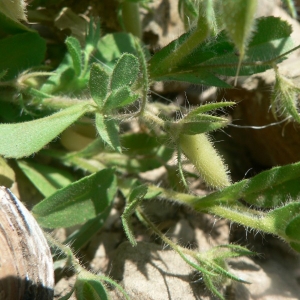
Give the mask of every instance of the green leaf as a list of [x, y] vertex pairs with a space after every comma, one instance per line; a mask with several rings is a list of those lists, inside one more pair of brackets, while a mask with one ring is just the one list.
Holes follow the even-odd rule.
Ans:
[[81, 66], [82, 62], [81, 47], [79, 41], [75, 38], [71, 36], [67, 38], [65, 42], [72, 59], [75, 72], [76, 76], [79, 76], [81, 73]]
[[97, 160], [90, 158], [92, 159], [81, 157], [80, 158], [80, 154], [76, 155], [76, 152], [72, 152], [68, 154], [66, 152], [54, 150], [55, 149], [44, 149], [46, 150], [41, 150], [39, 154], [43, 156], [50, 157], [57, 159], [63, 164], [69, 167], [71, 166], [77, 168], [79, 168], [83, 170], [88, 173], [93, 173], [101, 170], [106, 168], [102, 163]]
[[[285, 234], [292, 239], [296, 236], [296, 232], [292, 231], [296, 228], [293, 226], [299, 222], [297, 220], [300, 213], [300, 202], [293, 202], [285, 205], [281, 207], [275, 209], [267, 213], [265, 218], [268, 223], [275, 229], [273, 232], [276, 232], [278, 235]], [[292, 220], [295, 218], [296, 220], [294, 224]], [[295, 240], [300, 240], [298, 235], [297, 239]], [[290, 233], [291, 237], [288, 235]], [[285, 231], [288, 230], [288, 232]]]
[[[292, 29], [290, 24], [279, 18], [270, 16], [257, 19], [254, 32], [251, 40], [248, 45], [239, 75], [246, 76], [261, 72], [274, 67], [272, 63], [263, 65], [259, 63], [257, 64], [253, 62], [260, 62], [272, 60], [290, 50], [293, 48], [293, 42], [291, 38]], [[216, 74], [228, 76], [235, 76], [239, 59], [234, 50], [233, 45], [228, 42], [225, 32], [221, 32], [212, 45], [207, 47], [204, 43], [202, 49], [207, 53], [202, 53], [206, 61], [201, 64], [201, 68], [208, 68]], [[195, 63], [194, 68], [198, 69], [197, 64], [200, 68], [200, 64]], [[194, 55], [200, 55], [201, 51], [199, 47], [199, 52]], [[282, 58], [276, 62], [281, 61], [286, 58]], [[271, 27], [274, 30], [270, 30]]]
[[81, 271], [77, 277], [76, 284], [75, 282], [75, 287], [76, 299], [81, 300], [109, 300], [109, 297], [105, 287], [103, 283], [101, 282], [99, 277], [90, 273], [86, 271]]
[[[252, 54], [255, 60], [268, 60], [280, 55], [289, 50], [293, 47], [293, 43], [290, 37], [293, 31], [291, 25], [287, 22], [277, 17], [269, 16], [271, 17], [263, 17], [258, 19], [255, 27], [255, 31], [248, 46], [248, 51], [246, 54], [250, 59]], [[267, 49], [269, 53], [263, 53], [263, 49]], [[272, 30], [269, 29], [272, 28]]]
[[241, 63], [243, 59], [245, 54], [245, 50], [248, 44], [251, 31], [253, 26], [254, 20], [254, 15], [256, 11], [257, 4], [257, 0], [234, 0], [236, 1], [228, 0], [224, 0], [220, 3], [222, 3], [223, 12], [222, 17], [222, 21], [224, 22], [226, 31], [229, 36], [234, 43], [239, 52], [239, 64], [237, 70], [237, 75], [238, 75]]
[[51, 98], [52, 96], [41, 91], [31, 87], [29, 87], [22, 91], [25, 94], [32, 96], [36, 98], [43, 99], [47, 98]]
[[232, 106], [236, 104], [235, 102], [215, 102], [211, 103], [205, 104], [191, 110], [184, 118], [186, 120], [190, 120], [192, 119], [199, 114], [201, 114], [209, 111], [214, 110], [225, 107]]
[[111, 94], [110, 94], [105, 103], [104, 108], [105, 111], [113, 109], [115, 109], [125, 100], [130, 97], [131, 93], [131, 91], [129, 87], [128, 86], [124, 86], [118, 89], [112, 90]]
[[73, 166], [82, 170], [89, 173], [93, 173], [106, 168], [106, 166], [97, 160], [93, 159], [87, 159], [79, 157], [74, 156], [74, 157], [66, 159], [67, 160], [62, 159], [62, 162], [66, 164], [66, 165]]
[[286, 227], [285, 232], [288, 237], [294, 240], [298, 240], [300, 243], [300, 217], [298, 214], [298, 216], [291, 220]]
[[214, 14], [213, 4], [212, 0], [208, 0], [204, 1], [198, 1], [198, 9], [199, 13], [198, 16], [197, 25], [189, 31], [189, 33], [180, 37], [180, 42], [178, 43], [175, 42], [171, 47], [173, 51], [169, 51], [167, 55], [160, 56], [161, 59], [156, 64], [154, 73], [152, 72], [151, 67], [154, 64], [150, 64], [150, 74], [155, 74], [159, 73], [165, 75], [171, 73], [178, 68], [184, 58], [187, 57], [197, 49], [198, 45], [206, 40], [214, 26], [215, 17]]
[[174, 149], [165, 147], [166, 146], [161, 146], [156, 152], [151, 155], [146, 155], [136, 158], [136, 156], [128, 156], [123, 154], [115, 153], [102, 153], [98, 158], [101, 162], [107, 166], [114, 167], [118, 167], [119, 171], [122, 171], [128, 173], [137, 173], [144, 172], [155, 169], [161, 167], [163, 163], [167, 164], [167, 162], [172, 156], [174, 152]]
[[[198, 49], [194, 50], [191, 54], [186, 57], [183, 57], [178, 67], [171, 69], [168, 73], [160, 69], [160, 61], [169, 55], [170, 52], [176, 51], [176, 48], [183, 44], [187, 40], [191, 34], [191, 32], [187, 32], [180, 37], [163, 48], [152, 57], [149, 62], [149, 70], [150, 78], [156, 81], [180, 81], [187, 82], [195, 84], [203, 84], [209, 86], [214, 86], [226, 88], [231, 86], [216, 76], [208, 69], [202, 68], [203, 69], [198, 68], [195, 70], [194, 66], [200, 63], [203, 58], [205, 58], [205, 53], [200, 53], [194, 54]], [[193, 64], [189, 65], [192, 60]]]
[[[130, 96], [126, 98], [123, 98], [123, 99], [118, 105], [117, 102], [115, 108], [121, 108], [125, 106], [129, 105], [135, 102], [140, 96], [139, 94], [130, 94]], [[115, 98], [121, 100], [120, 96]]]
[[88, 31], [86, 35], [86, 48], [90, 47], [91, 48], [93, 49], [96, 48], [98, 42], [101, 35], [100, 21], [99, 20], [95, 22], [96, 28], [94, 28], [94, 19], [90, 17], [90, 21], [88, 25]]
[[128, 202], [130, 203], [136, 199], [140, 199], [144, 198], [144, 197], [147, 193], [148, 189], [146, 185], [140, 185], [136, 187], [131, 191]]
[[[208, 85], [219, 86], [227, 84], [217, 77], [218, 75], [235, 76], [239, 59], [235, 52], [234, 44], [229, 40], [225, 31], [221, 31], [217, 36], [212, 39], [202, 43], [191, 53], [181, 59], [177, 67], [167, 71], [160, 68], [161, 61], [185, 42], [193, 32], [189, 31], [178, 38], [156, 53], [152, 57], [149, 62], [149, 69], [150, 77], [154, 80], [167, 80], [167, 78], [180, 81], [196, 82]], [[252, 34], [252, 38], [248, 45], [246, 54], [239, 75], [251, 75], [255, 73], [262, 72], [273, 67], [272, 62], [265, 64], [255, 63], [271, 60], [279, 56], [292, 49], [293, 43], [290, 36], [292, 31], [291, 25], [279, 18], [273, 17], [266, 17], [257, 19], [254, 33]], [[285, 58], [281, 58], [278, 62], [283, 60]]]
[[214, 277], [203, 274], [203, 280], [207, 289], [215, 296], [220, 299], [222, 300], [226, 300], [225, 299], [221, 293], [218, 290], [215, 285], [216, 285], [216, 283]]
[[118, 167], [120, 171], [132, 173], [137, 173], [144, 172], [158, 168], [162, 165], [161, 160], [153, 155], [154, 156], [139, 158], [134, 158], [121, 154], [116, 153], [110, 154], [104, 154], [99, 158], [101, 162], [110, 167]]
[[96, 113], [96, 127], [99, 134], [103, 141], [108, 144], [111, 148], [120, 153], [122, 152], [120, 143], [119, 138], [119, 130], [117, 122], [113, 119], [111, 119], [105, 118], [102, 114], [98, 113]]
[[79, 296], [77, 292], [77, 299], [80, 300], [87, 300], [91, 299], [98, 300], [104, 300], [109, 299], [108, 293], [106, 291], [104, 286], [100, 281], [96, 280], [88, 280], [90, 281], [86, 281], [83, 283], [82, 292], [82, 296]]
[[182, 135], [183, 134], [192, 135], [199, 134], [216, 130], [221, 128], [227, 125], [228, 121], [224, 119], [218, 122], [214, 122], [202, 120], [201, 119], [200, 115], [199, 117], [200, 121], [194, 120], [196, 121], [186, 122], [182, 123], [182, 126], [180, 131]]
[[73, 251], [77, 251], [83, 247], [91, 240], [93, 236], [95, 236], [102, 227], [107, 218], [108, 217], [111, 210], [111, 206], [108, 206], [103, 213], [100, 214], [94, 218], [88, 221], [83, 225], [80, 228], [80, 229], [71, 234], [64, 242], [64, 244], [71, 244], [72, 246]]
[[195, 204], [195, 209], [198, 202], [200, 208], [203, 203], [211, 203], [215, 201], [227, 203], [234, 202], [239, 199], [242, 199], [252, 205], [259, 207], [274, 207], [273, 203], [284, 203], [290, 195], [288, 190], [284, 189], [286, 184], [292, 181], [294, 182], [294, 188], [293, 195], [297, 198], [300, 194], [300, 185], [296, 184], [300, 177], [300, 163], [297, 163], [284, 166], [275, 167], [270, 170], [264, 171], [250, 179], [246, 179], [233, 184], [230, 186], [225, 188], [221, 191], [215, 192], [200, 199]]
[[62, 61], [52, 76], [50, 76], [42, 86], [40, 90], [41, 91], [48, 94], [54, 94], [58, 93], [62, 91], [66, 92], [67, 89], [70, 85], [75, 79], [75, 72], [73, 68], [73, 64], [71, 56], [67, 54]]
[[32, 121], [22, 123], [4, 124], [0, 124], [0, 154], [5, 157], [18, 158], [28, 156], [38, 151], [60, 134], [64, 130], [91, 109], [90, 105], [83, 103], [67, 108], [50, 116]]
[[5, 76], [5, 80], [10, 80], [15, 78], [21, 72], [33, 67], [40, 65], [44, 59], [45, 54], [46, 50], [46, 45], [45, 40], [40, 37], [37, 33], [33, 32], [26, 32], [6, 37], [6, 38], [0, 39], [0, 70], [8, 70]]
[[103, 151], [105, 147], [103, 140], [99, 138], [96, 139], [83, 149], [79, 151], [75, 152], [72, 152], [66, 155], [66, 159], [68, 159], [72, 157], [81, 157], [88, 158], [96, 155]]
[[137, 58], [133, 55], [128, 53], [124, 53], [119, 59], [113, 70], [111, 81], [111, 90], [115, 90], [126, 86], [131, 86], [136, 80], [138, 76], [139, 70], [139, 63]]
[[91, 68], [90, 74], [89, 85], [91, 95], [93, 99], [99, 107], [99, 108], [103, 108], [104, 102], [107, 96], [109, 89], [109, 85], [110, 77], [108, 73], [106, 71], [100, 64], [96, 64], [94, 63]]
[[212, 249], [207, 252], [214, 257], [212, 258], [215, 259], [222, 259], [222, 260], [234, 257], [237, 257], [255, 255], [256, 253], [251, 251], [244, 247], [237, 245], [231, 244], [227, 244], [229, 245], [222, 245], [213, 247]]
[[131, 192], [128, 201], [128, 202], [121, 217], [124, 230], [127, 237], [130, 242], [133, 246], [134, 246], [138, 245], [134, 237], [132, 225], [130, 220], [131, 216], [135, 211], [138, 206], [144, 198], [146, 194], [148, 189], [146, 185], [142, 185], [135, 187]]
[[104, 169], [71, 184], [64, 188], [59, 190], [44, 200], [33, 207], [32, 211], [39, 224], [43, 227], [49, 228], [68, 227], [86, 222], [86, 221], [96, 217], [96, 216], [104, 211], [111, 203], [117, 190], [116, 181], [113, 169]]
[[125, 86], [115, 90], [113, 90], [107, 99], [105, 103], [104, 108], [105, 111], [122, 107], [132, 103], [137, 100], [137, 99], [139, 95], [135, 94], [131, 94], [131, 91], [129, 87]]
[[50, 166], [34, 163], [30, 163], [23, 161], [17, 161], [17, 163], [20, 168], [40, 192], [46, 197], [47, 197], [54, 193], [58, 189], [62, 188], [72, 183], [74, 180], [73, 176], [69, 173], [63, 170], [54, 168]]
[[[83, 91], [87, 88], [89, 77], [89, 73], [86, 69], [82, 73], [80, 77], [76, 76], [71, 55], [67, 52], [62, 61], [56, 70], [55, 69], [54, 75], [50, 76], [43, 85], [41, 89], [42, 92], [50, 94], [58, 94], [58, 95], [70, 93], [73, 97], [76, 96], [82, 98]], [[87, 92], [84, 92], [85, 97]]]
[[126, 133], [121, 136], [121, 143], [125, 153], [129, 155], [147, 155], [156, 151], [157, 147], [161, 146], [161, 141], [156, 137], [150, 135], [146, 133]]
[[162, 76], [154, 77], [155, 82], [156, 81], [177, 81], [186, 82], [194, 84], [201, 84], [209, 86], [214, 86], [222, 88], [228, 88], [232, 86], [220, 79], [216, 76], [210, 72], [206, 71], [205, 69], [193, 71], [193, 70], [187, 72], [183, 70], [175, 69], [173, 72]]
[[213, 116], [206, 114], [194, 114], [190, 115], [190, 113], [188, 116], [183, 118], [179, 122], [171, 124], [171, 131], [173, 126], [178, 126], [181, 135], [182, 134], [186, 134], [191, 135], [208, 132], [209, 131], [213, 131], [217, 129], [221, 128], [227, 125], [228, 124], [228, 120], [224, 118]]
[[130, 34], [124, 33], [115, 33], [113, 34], [108, 34], [101, 38], [97, 46], [98, 52], [95, 53], [95, 59], [100, 61], [104, 63], [107, 67], [109, 69], [113, 68], [118, 59], [122, 56], [123, 53], [130, 53], [135, 55], [136, 53], [134, 37]]
[[258, 192], [254, 192], [246, 196], [246, 200], [249, 204], [253, 204], [265, 208], [269, 208], [276, 207], [282, 205], [282, 203], [286, 203], [290, 199], [296, 199], [300, 197], [299, 177], [294, 176], [297, 178], [291, 179], [288, 176], [285, 181], [277, 183], [272, 184], [272, 188], [267, 188], [262, 191], [258, 190]]
[[[177, 48], [181, 46], [190, 36], [191, 36], [192, 32], [191, 30], [181, 35], [178, 39], [174, 40], [154, 54], [149, 61], [149, 73], [151, 78], [157, 80], [158, 77], [169, 75], [164, 73], [162, 69], [160, 67], [160, 62], [168, 57], [169, 53], [175, 52]], [[182, 57], [183, 61], [186, 57]]]
[[300, 194], [300, 187], [298, 181], [300, 177], [300, 163], [296, 163], [294, 164], [272, 168], [272, 169], [261, 173], [250, 179], [247, 185], [247, 189], [244, 190], [242, 196], [247, 203], [262, 207], [273, 207], [282, 203], [285, 203], [289, 197], [294, 196], [293, 200], [298, 198]]
[[227, 118], [219, 117], [207, 114], [196, 114], [194, 115], [189, 115], [188, 119], [187, 117], [186, 119], [185, 117], [178, 122], [178, 124], [183, 124], [189, 122], [202, 122], [200, 121], [207, 122], [228, 122]]

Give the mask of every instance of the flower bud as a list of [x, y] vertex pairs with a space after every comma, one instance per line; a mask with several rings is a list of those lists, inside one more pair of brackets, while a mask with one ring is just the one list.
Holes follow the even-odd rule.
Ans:
[[272, 113], [277, 120], [277, 115], [290, 116], [297, 122], [300, 123], [300, 118], [297, 107], [298, 105], [298, 101], [297, 96], [300, 91], [298, 87], [296, 87], [292, 81], [279, 74], [278, 70], [275, 70], [276, 79], [273, 94], [271, 99], [272, 109]]

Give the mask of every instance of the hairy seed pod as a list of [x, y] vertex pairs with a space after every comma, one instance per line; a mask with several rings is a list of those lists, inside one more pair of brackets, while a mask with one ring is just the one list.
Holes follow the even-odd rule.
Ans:
[[210, 186], [214, 188], [221, 188], [231, 185], [230, 180], [227, 169], [222, 159], [217, 152], [205, 134], [190, 135], [182, 134], [179, 137], [179, 143], [180, 147], [185, 155], [194, 165], [198, 171], [205, 182]]
[[49, 247], [42, 231], [31, 214], [19, 200], [12, 194], [10, 190], [0, 185], [0, 299], [7, 300], [13, 299], [48, 300], [53, 299], [54, 274], [52, 257]]

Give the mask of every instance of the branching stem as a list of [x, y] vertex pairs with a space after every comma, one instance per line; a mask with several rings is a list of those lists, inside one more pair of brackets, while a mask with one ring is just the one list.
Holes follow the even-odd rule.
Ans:
[[183, 260], [193, 268], [210, 276], [216, 276], [216, 274], [209, 271], [201, 267], [197, 264], [190, 260], [186, 255], [188, 255], [194, 257], [196, 256], [195, 252], [186, 248], [184, 248], [178, 245], [165, 236], [150, 220], [144, 213], [141, 209], [142, 208], [138, 208], [136, 212], [136, 213], [138, 217], [144, 225], [148, 227], [164, 242], [169, 245], [172, 249], [178, 253]]

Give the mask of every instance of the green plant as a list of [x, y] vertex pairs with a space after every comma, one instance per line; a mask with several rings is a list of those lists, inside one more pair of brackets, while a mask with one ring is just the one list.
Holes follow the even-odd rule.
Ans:
[[[299, 46], [294, 47], [290, 37], [292, 30], [289, 24], [279, 18], [269, 17], [254, 19], [256, 1], [232, 0], [214, 1], [210, 0], [196, 1], [180, 0], [179, 7], [185, 19], [187, 32], [151, 56], [140, 40], [140, 23], [131, 33], [117, 33], [101, 35], [99, 22], [90, 21], [84, 45], [71, 35], [65, 41], [67, 52], [57, 69], [50, 72], [40, 71], [47, 43], [38, 34], [0, 12], [0, 23], [6, 32], [0, 42], [1, 63], [1, 107], [0, 116], [4, 124], [0, 124], [0, 155], [8, 159], [17, 159], [17, 165], [46, 198], [32, 208], [32, 212], [41, 227], [51, 229], [81, 224], [80, 229], [67, 238], [64, 246], [48, 236], [51, 245], [60, 249], [66, 260], [66, 265], [73, 265], [78, 275], [75, 288], [78, 299], [105, 299], [109, 296], [103, 281], [115, 285], [128, 297], [121, 287], [107, 277], [90, 273], [77, 262], [71, 249], [67, 245], [71, 240], [74, 252], [83, 247], [102, 226], [111, 209], [115, 194], [119, 190], [127, 201], [122, 218], [125, 233], [132, 245], [136, 244], [130, 220], [133, 213], [189, 264], [201, 273], [208, 289], [219, 298], [225, 299], [218, 289], [218, 284], [229, 280], [243, 281], [227, 271], [226, 258], [255, 254], [238, 245], [223, 245], [202, 254], [180, 246], [163, 235], [145, 214], [140, 206], [141, 202], [157, 197], [191, 207], [195, 211], [210, 213], [259, 231], [273, 234], [285, 240], [294, 249], [300, 253], [299, 225], [300, 215], [299, 189], [297, 181], [300, 175], [300, 163], [275, 168], [236, 183], [231, 183], [226, 165], [215, 149], [206, 133], [228, 126], [228, 118], [210, 115], [206, 112], [235, 105], [234, 102], [209, 103], [192, 109], [176, 122], [168, 106], [159, 103], [149, 103], [148, 96], [151, 84], [157, 81], [180, 81], [222, 88], [231, 88], [224, 76], [250, 75], [274, 68], [276, 75], [273, 102], [273, 113], [277, 114], [277, 108], [283, 109], [287, 117], [299, 122], [296, 101], [296, 95], [299, 89], [291, 82], [280, 75], [277, 65]], [[186, 192], [182, 193], [138, 181], [138, 174], [166, 164], [177, 151], [179, 175], [177, 179], [183, 183]], [[204, 197], [190, 195], [181, 160], [182, 152], [191, 161], [207, 184], [218, 190]], [[125, 28], [134, 28], [128, 19], [138, 12], [137, 6], [143, 1], [127, 1], [121, 3], [121, 16]], [[137, 119], [148, 130], [138, 133], [120, 132], [120, 123]], [[70, 135], [76, 133], [73, 124], [92, 134], [92, 138], [79, 136], [78, 142], [84, 146], [72, 145]], [[63, 150], [54, 143], [48, 144], [60, 134], [62, 142], [70, 151]], [[66, 170], [41, 163], [45, 158], [54, 160]], [[85, 172], [82, 178], [74, 178], [70, 171], [74, 167]], [[21, 49], [17, 47], [20, 42], [29, 46]], [[27, 113], [19, 117], [20, 108]], [[155, 113], [158, 107], [162, 108], [160, 114]], [[217, 14], [216, 5], [222, 8]], [[294, 196], [289, 198], [291, 189]], [[241, 197], [246, 203], [238, 201]]]

